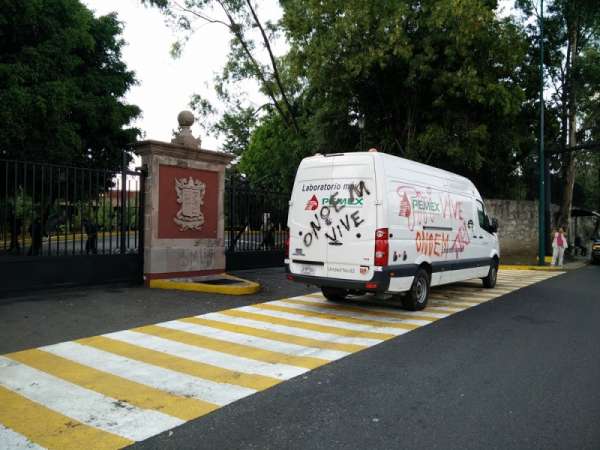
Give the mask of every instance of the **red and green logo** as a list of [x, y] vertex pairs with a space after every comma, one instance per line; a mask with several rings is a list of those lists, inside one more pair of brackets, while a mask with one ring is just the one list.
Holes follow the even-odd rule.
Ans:
[[319, 205], [318, 199], [317, 199], [316, 195], [313, 195], [307, 203], [305, 209], [306, 210], [308, 210], [313, 211], [317, 209]]

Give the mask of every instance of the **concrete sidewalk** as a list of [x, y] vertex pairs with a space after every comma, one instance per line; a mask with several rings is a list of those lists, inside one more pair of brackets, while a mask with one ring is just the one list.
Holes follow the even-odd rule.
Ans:
[[[142, 286], [113, 286], [85, 287], [40, 291], [28, 295], [0, 298], [0, 354], [136, 327], [196, 315], [315, 292], [319, 289], [287, 280], [282, 267], [231, 272], [236, 276], [260, 283], [262, 288], [258, 294], [238, 296], [146, 288]], [[584, 263], [567, 264], [566, 270], [582, 267]]]
[[559, 267], [557, 266], [552, 266], [549, 264], [542, 266], [531, 264], [532, 265], [516, 264], [501, 264], [500, 267], [501, 270], [527, 270], [550, 271], [567, 271], [576, 270], [586, 266], [591, 262], [589, 260], [577, 259], [578, 260], [565, 261], [564, 265]]
[[273, 300], [283, 297], [295, 296], [318, 290], [304, 285], [287, 281], [283, 267], [232, 272], [237, 276], [260, 283], [263, 289], [257, 294], [245, 296], [232, 296], [145, 288], [141, 286], [114, 286], [84, 287], [35, 292], [29, 295], [22, 295], [0, 299], [0, 354], [56, 343], [174, 319]]

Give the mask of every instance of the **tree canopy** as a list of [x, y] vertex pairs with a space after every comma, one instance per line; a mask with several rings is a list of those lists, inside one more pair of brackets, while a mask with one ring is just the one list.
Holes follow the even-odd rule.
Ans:
[[[585, 204], [589, 207], [600, 207], [600, 192], [595, 199], [589, 188], [591, 181], [586, 179], [596, 168], [597, 158], [592, 155], [578, 156], [578, 152], [564, 152], [564, 150], [597, 140], [597, 129], [595, 123], [599, 108], [597, 99], [600, 94], [600, 3], [594, 0], [548, 0], [544, 11], [545, 81], [545, 90], [549, 92], [544, 107], [556, 124], [555, 133], [547, 135], [546, 147], [554, 153], [550, 162], [554, 176], [560, 177], [554, 191], [552, 201], [560, 204], [559, 223], [566, 224], [569, 220], [576, 181], [579, 194], [574, 198], [581, 204]], [[539, 53], [540, 17], [539, 3], [531, 0], [517, 0], [516, 4], [525, 14], [523, 28], [529, 36], [535, 51]]]
[[[309, 154], [365, 150], [371, 147], [453, 171], [471, 178], [486, 197], [529, 198], [537, 197], [539, 116], [539, 44], [535, 5], [531, 0], [516, 1], [522, 13], [500, 18], [495, 0], [279, 0], [284, 14], [278, 23], [262, 23], [252, 0], [187, 0], [182, 4], [166, 0], [142, 0], [162, 7], [186, 32], [193, 32], [195, 20], [227, 26], [233, 38], [228, 60], [214, 86], [227, 107], [211, 130], [225, 135], [226, 149], [241, 156], [238, 168], [251, 184], [290, 189], [298, 161]], [[599, 3], [594, 0], [547, 0], [545, 75], [546, 100], [545, 138], [549, 151], [597, 140], [600, 113], [597, 101], [600, 77], [599, 37], [597, 25]], [[593, 199], [597, 183], [585, 178], [597, 172], [597, 157], [584, 158], [579, 162], [564, 152], [550, 158], [556, 195], [571, 199], [575, 177], [578, 183], [578, 201]], [[243, 102], [236, 92], [238, 81], [248, 79], [257, 81], [268, 102], [258, 108]], [[193, 103], [201, 114], [216, 112], [199, 96]], [[271, 49], [276, 38], [285, 39], [286, 51], [277, 55]], [[222, 20], [215, 13], [225, 13]]]
[[0, 158], [48, 162], [89, 167], [114, 169], [121, 166], [123, 150], [136, 140], [140, 130], [128, 125], [141, 113], [137, 106], [125, 104], [122, 97], [136, 81], [133, 72], [129, 71], [121, 59], [121, 50], [124, 43], [121, 37], [121, 25], [114, 14], [96, 18], [79, 0], [0, 0]]
[[[487, 195], [493, 195], [510, 186], [522, 147], [531, 136], [518, 120], [526, 97], [521, 81], [527, 46], [523, 35], [512, 21], [497, 19], [490, 3], [479, 0], [401, 1], [316, 1], [284, 0], [282, 26], [291, 47], [285, 58], [290, 76], [303, 81], [294, 96], [299, 117], [304, 117], [302, 135], [313, 152], [332, 152], [362, 150], [371, 147], [461, 173], [475, 180]], [[242, 157], [242, 168], [249, 171], [248, 164], [260, 146], [266, 156], [285, 151], [289, 144], [283, 138], [277, 148], [272, 140], [258, 144], [265, 128], [273, 128], [273, 121], [267, 117], [258, 127], [248, 148]]]

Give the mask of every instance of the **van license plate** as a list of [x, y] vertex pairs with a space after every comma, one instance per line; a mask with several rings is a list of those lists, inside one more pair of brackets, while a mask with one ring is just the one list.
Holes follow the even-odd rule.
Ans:
[[315, 271], [315, 267], [311, 265], [301, 265], [301, 273], [305, 275], [314, 275]]

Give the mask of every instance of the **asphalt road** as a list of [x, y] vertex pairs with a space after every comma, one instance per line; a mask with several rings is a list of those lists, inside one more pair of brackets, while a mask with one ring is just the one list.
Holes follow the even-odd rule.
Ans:
[[220, 409], [211, 414], [133, 446], [137, 449], [190, 449], [194, 448], [261, 449], [380, 449], [403, 448], [460, 449], [600, 449], [600, 266], [590, 266], [509, 294], [337, 361]]
[[[428, 314], [445, 310], [442, 292], [464, 292], [450, 295], [477, 304], [389, 340], [317, 368], [197, 418], [162, 433], [136, 443], [131, 448], [156, 449], [282, 449], [359, 449], [424, 448], [457, 449], [484, 448], [561, 449], [600, 448], [600, 350], [597, 344], [600, 333], [600, 267], [589, 266], [518, 290], [492, 300], [478, 299], [476, 290], [458, 285], [438, 289]], [[286, 280], [280, 268], [245, 273], [246, 278], [259, 280], [264, 286], [262, 293], [246, 297], [234, 297], [122, 287], [62, 290], [0, 300], [0, 354], [195, 315], [241, 307], [315, 291]], [[60, 408], [57, 396], [17, 379], [7, 381], [43, 396], [37, 399]], [[307, 309], [306, 302], [280, 302], [258, 305], [263, 313], [281, 316], [282, 304]], [[23, 434], [40, 428], [15, 416], [10, 424]], [[45, 370], [73, 378], [89, 372], [69, 372], [67, 367], [48, 365]], [[106, 378], [91, 377], [89, 389], [110, 389], [114, 386]], [[496, 291], [505, 292], [519, 284], [513, 273]], [[39, 358], [43, 353], [27, 350], [20, 358], [30, 355], [27, 364], [43, 364]], [[71, 398], [78, 405], [92, 394], [81, 391], [82, 398]], [[40, 373], [38, 383], [52, 383]], [[119, 412], [111, 409], [109, 415], [117, 417]], [[121, 376], [135, 376], [132, 371]]]
[[[87, 255], [86, 246], [87, 239], [86, 235], [73, 239], [69, 236], [58, 241], [54, 238], [50, 239], [44, 238], [40, 255], [45, 256], [70, 255]], [[114, 232], [112, 235], [100, 236], [97, 240], [97, 254], [118, 254], [120, 251], [121, 236]], [[261, 233], [248, 234], [240, 236], [236, 242], [236, 247], [237, 251], [249, 251], [266, 248], [262, 245], [263, 237]], [[131, 233], [126, 239], [126, 244], [127, 252], [137, 252], [138, 237]], [[27, 255], [31, 247], [30, 238], [23, 244], [20, 239], [21, 255]], [[0, 249], [0, 257], [5, 256], [13, 256], [8, 250], [8, 241]], [[281, 234], [275, 236], [275, 241], [280, 248], [283, 244], [285, 238]], [[230, 240], [229, 234], [226, 234], [224, 241], [224, 246], [228, 249]]]
[[144, 325], [246, 305], [278, 299], [285, 295], [293, 296], [315, 291], [315, 289], [286, 280], [283, 268], [231, 272], [230, 273], [261, 283], [261, 292], [245, 296], [231, 296], [144, 288], [140, 286], [119, 285], [37, 291], [12, 297], [0, 297], [0, 355], [21, 350]]

